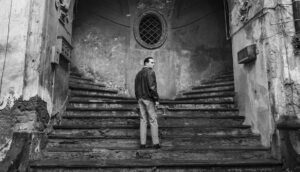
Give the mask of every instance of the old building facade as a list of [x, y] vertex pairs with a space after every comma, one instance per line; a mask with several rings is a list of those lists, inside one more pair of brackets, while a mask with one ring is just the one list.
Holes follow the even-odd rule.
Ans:
[[[277, 127], [282, 119], [291, 118], [294, 123], [300, 116], [300, 82], [299, 17], [299, 1], [295, 0], [187, 0], [92, 0], [88, 1], [80, 0], [0, 0], [0, 99], [0, 160], [3, 160], [12, 148], [13, 133], [30, 133], [32, 141], [30, 153], [41, 151], [39, 147], [43, 144], [43, 134], [60, 121], [70, 97], [69, 88], [70, 71], [75, 72], [96, 82], [105, 84], [108, 88], [118, 90], [119, 94], [128, 98], [134, 98], [134, 77], [141, 67], [145, 57], [153, 56], [157, 63], [156, 70], [160, 99], [173, 100], [179, 94], [212, 78], [219, 74], [233, 71], [234, 81], [235, 103], [238, 107], [239, 115], [244, 117], [243, 124], [251, 126], [251, 132], [259, 134], [262, 145], [272, 149], [274, 156], [281, 160], [283, 156], [282, 147], [285, 143]], [[241, 62], [246, 57], [254, 57], [247, 62]], [[294, 144], [295, 150], [299, 149], [298, 142]], [[296, 135], [291, 142], [298, 141]]]

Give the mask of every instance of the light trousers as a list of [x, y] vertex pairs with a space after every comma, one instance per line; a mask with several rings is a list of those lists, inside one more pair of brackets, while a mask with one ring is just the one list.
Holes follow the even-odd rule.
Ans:
[[151, 129], [152, 143], [155, 144], [159, 144], [158, 130], [157, 115], [155, 111], [155, 107], [154, 102], [149, 100], [143, 99], [139, 99], [138, 102], [140, 110], [140, 138], [141, 144], [145, 145], [146, 144], [147, 134], [147, 122], [149, 118], [150, 127]]

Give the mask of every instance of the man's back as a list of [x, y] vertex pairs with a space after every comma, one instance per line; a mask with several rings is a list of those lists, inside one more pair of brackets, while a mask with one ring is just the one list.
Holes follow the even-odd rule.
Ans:
[[153, 101], [158, 101], [157, 86], [155, 73], [152, 69], [147, 67], [143, 67], [141, 71], [138, 72], [135, 79], [135, 94], [137, 99], [139, 99], [141, 98]]

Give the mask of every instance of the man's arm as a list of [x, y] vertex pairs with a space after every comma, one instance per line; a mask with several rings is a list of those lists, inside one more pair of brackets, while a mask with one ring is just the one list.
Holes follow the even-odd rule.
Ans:
[[148, 74], [148, 82], [150, 90], [150, 93], [152, 97], [155, 102], [158, 102], [159, 97], [157, 91], [157, 85], [155, 73], [152, 69]]

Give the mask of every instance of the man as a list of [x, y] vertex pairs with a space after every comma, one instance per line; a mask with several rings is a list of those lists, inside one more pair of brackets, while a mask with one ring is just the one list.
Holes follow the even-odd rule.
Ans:
[[153, 68], [155, 64], [153, 57], [147, 57], [144, 61], [144, 67], [140, 70], [136, 76], [135, 81], [135, 93], [140, 109], [140, 139], [141, 143], [140, 147], [145, 149], [146, 145], [147, 131], [147, 113], [148, 115], [149, 121], [151, 129], [151, 133], [153, 145], [154, 148], [159, 149], [160, 147], [158, 135], [157, 115], [155, 111], [155, 106], [157, 107], [159, 104], [158, 100], [159, 98], [157, 91], [157, 86], [155, 73], [153, 70]]

